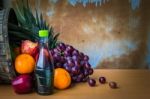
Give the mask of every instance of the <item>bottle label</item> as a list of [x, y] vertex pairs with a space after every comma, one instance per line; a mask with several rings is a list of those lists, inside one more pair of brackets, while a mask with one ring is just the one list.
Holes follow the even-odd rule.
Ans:
[[36, 69], [35, 74], [37, 85], [37, 91], [40, 93], [50, 93], [53, 89], [53, 72], [49, 71], [51, 70]]

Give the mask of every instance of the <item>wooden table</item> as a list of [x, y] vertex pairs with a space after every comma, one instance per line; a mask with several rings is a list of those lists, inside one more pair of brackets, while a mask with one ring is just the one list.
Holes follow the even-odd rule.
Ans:
[[[95, 87], [88, 87], [90, 86], [86, 83], [83, 83], [77, 84], [73, 87], [68, 89], [59, 91], [57, 90], [53, 95], [49, 96], [41, 96], [35, 93], [28, 94], [22, 95], [18, 95], [14, 93], [12, 87], [8, 85], [0, 85], [0, 99], [150, 99], [150, 71], [148, 70], [125, 70], [113, 69], [105, 70], [107, 69], [103, 69], [99, 70], [95, 70], [94, 74], [91, 76], [97, 80], [97, 86]], [[107, 78], [108, 82], [111, 81], [115, 81], [118, 83], [119, 87], [118, 89], [112, 89], [106, 84], [103, 85], [99, 84], [98, 79], [99, 76], [104, 76]]]

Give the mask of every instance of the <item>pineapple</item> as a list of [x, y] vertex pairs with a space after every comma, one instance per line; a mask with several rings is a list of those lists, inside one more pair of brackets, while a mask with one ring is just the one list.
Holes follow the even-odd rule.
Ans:
[[33, 41], [38, 41], [39, 37], [38, 36], [38, 31], [42, 29], [49, 30], [49, 38], [48, 42], [49, 46], [49, 49], [55, 48], [57, 44], [57, 39], [59, 35], [59, 33], [54, 33], [53, 27], [46, 23], [46, 19], [45, 21], [41, 12], [40, 16], [37, 11], [38, 10], [35, 11], [36, 13], [35, 17], [32, 11], [31, 10], [31, 6], [30, 8], [28, 0], [16, 0], [16, 3], [14, 7], [17, 17], [19, 24], [19, 26], [14, 25], [10, 24], [8, 25], [11, 27], [11, 31], [10, 29], [9, 34], [13, 36], [14, 37], [16, 38], [10, 38], [11, 41], [11, 39], [16, 41], [16, 45], [17, 44], [17, 42], [21, 42], [18, 40], [22, 40], [27, 39]]

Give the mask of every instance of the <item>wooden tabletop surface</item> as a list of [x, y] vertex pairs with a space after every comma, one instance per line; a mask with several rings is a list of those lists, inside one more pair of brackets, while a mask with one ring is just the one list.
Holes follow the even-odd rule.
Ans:
[[[90, 86], [86, 83], [79, 83], [72, 87], [68, 89], [64, 90], [56, 90], [54, 94], [49, 96], [41, 96], [35, 93], [27, 94], [23, 95], [19, 95], [15, 93], [10, 85], [0, 85], [0, 99], [58, 99], [56, 98], [61, 99], [150, 99], [150, 70], [127, 70], [111, 69], [105, 70], [107, 69], [97, 69], [92, 76], [93, 79], [94, 77], [97, 81], [97, 83], [96, 87], [88, 87]], [[106, 77], [108, 82], [110, 81], [114, 81], [118, 83], [119, 87], [118, 89], [112, 89], [106, 84], [103, 85], [99, 84], [98, 79], [99, 76], [104, 76]]]

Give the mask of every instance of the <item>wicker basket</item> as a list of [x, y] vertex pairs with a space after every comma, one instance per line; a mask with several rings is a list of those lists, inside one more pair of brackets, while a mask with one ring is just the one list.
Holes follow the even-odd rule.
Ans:
[[9, 43], [8, 29], [9, 29], [8, 25], [9, 23], [14, 24], [18, 24], [16, 16], [14, 10], [10, 8], [6, 9], [4, 9], [0, 10], [0, 83], [10, 83], [11, 79], [15, 76], [15, 72], [13, 67], [14, 67], [12, 62]]

